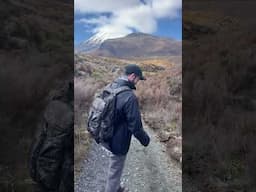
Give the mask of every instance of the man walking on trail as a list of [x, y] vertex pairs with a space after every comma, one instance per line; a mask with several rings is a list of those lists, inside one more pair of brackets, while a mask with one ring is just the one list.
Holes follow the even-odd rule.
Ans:
[[123, 87], [121, 86], [126, 86], [130, 88], [130, 90], [124, 91], [117, 95], [116, 102], [116, 114], [114, 126], [114, 133], [112, 138], [109, 144], [111, 153], [110, 158], [110, 163], [105, 191], [106, 192], [121, 192], [128, 191], [128, 189], [121, 187], [120, 182], [121, 177], [125, 162], [126, 156], [128, 152], [130, 145], [132, 134], [139, 140], [142, 145], [146, 146], [150, 143], [150, 138], [143, 128], [141, 118], [137, 97], [135, 95], [132, 90], [136, 90], [135, 85], [141, 80], [146, 80], [143, 75], [140, 67], [134, 64], [130, 64], [125, 67], [124, 75], [115, 80], [111, 85], [112, 89]]

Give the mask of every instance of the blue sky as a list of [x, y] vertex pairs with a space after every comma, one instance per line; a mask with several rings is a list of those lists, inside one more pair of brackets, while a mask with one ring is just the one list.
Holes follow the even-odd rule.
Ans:
[[182, 38], [181, 0], [125, 0], [121, 1], [117, 0], [107, 0], [103, 1], [99, 0], [75, 0], [75, 12], [74, 31], [75, 45], [88, 39], [93, 36], [102, 38], [104, 39], [121, 37], [133, 32], [140, 32], [147, 33], [163, 37], [172, 38], [179, 40], [183, 39]]

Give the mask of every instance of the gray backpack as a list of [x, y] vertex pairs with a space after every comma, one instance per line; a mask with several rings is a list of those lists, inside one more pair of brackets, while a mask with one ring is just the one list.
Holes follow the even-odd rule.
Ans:
[[113, 135], [114, 129], [115, 114], [116, 102], [116, 97], [120, 92], [131, 90], [128, 86], [123, 86], [119, 88], [114, 89], [109, 85], [108, 85], [101, 91], [95, 95], [94, 100], [89, 110], [88, 123], [87, 129], [97, 143], [108, 143], [111, 139]]

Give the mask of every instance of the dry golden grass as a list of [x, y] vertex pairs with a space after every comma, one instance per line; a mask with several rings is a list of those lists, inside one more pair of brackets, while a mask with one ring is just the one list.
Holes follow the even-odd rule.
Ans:
[[151, 58], [153, 59], [145, 59], [137, 60], [137, 62], [143, 65], [153, 65], [162, 67], [167, 68], [169, 68], [173, 66], [174, 65], [176, 64], [171, 62], [170, 61], [167, 57], [166, 59], [164, 58], [160, 59], [162, 58], [156, 58], [158, 59]]
[[[77, 124], [74, 129], [74, 165], [74, 169], [75, 177], [76, 175], [77, 177], [81, 170], [80, 169], [81, 163], [84, 159], [86, 156], [89, 149], [90, 143], [91, 142], [89, 134], [86, 130], [86, 127], [77, 127]], [[86, 118], [85, 115], [84, 117]]]

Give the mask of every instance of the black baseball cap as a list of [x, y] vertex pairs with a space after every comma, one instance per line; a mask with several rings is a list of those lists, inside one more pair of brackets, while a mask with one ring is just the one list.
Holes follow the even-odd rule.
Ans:
[[133, 73], [141, 79], [139, 80], [145, 80], [147, 79], [143, 76], [141, 68], [137, 65], [135, 64], [127, 64], [129, 65], [125, 66], [125, 74], [128, 75]]

